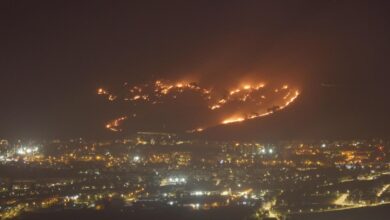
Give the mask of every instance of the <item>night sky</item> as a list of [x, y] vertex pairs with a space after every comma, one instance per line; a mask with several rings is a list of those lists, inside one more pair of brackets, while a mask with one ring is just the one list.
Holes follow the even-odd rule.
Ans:
[[104, 137], [109, 135], [103, 125], [115, 112], [96, 96], [96, 88], [102, 85], [119, 85], [124, 82], [139, 83], [160, 78], [172, 79], [187, 76], [194, 76], [216, 86], [248, 76], [269, 80], [284, 81], [299, 85], [302, 89], [302, 95], [296, 103], [284, 111], [267, 118], [254, 120], [236, 125], [214, 128], [208, 135], [215, 137], [228, 136], [232, 138], [323, 138], [390, 137], [389, 65], [390, 49], [390, 7], [386, 1], [170, 1], [32, 1], [3, 0], [0, 4], [0, 138]]

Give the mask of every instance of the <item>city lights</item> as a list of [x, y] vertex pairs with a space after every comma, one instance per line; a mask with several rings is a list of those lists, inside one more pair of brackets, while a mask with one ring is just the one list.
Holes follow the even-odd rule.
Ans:
[[[383, 142], [362, 141], [358, 143], [354, 141], [330, 141], [314, 143], [294, 142], [273, 143], [230, 141], [215, 142], [183, 139], [176, 134], [153, 132], [139, 132], [134, 136], [127, 139], [105, 142], [55, 141], [53, 146], [46, 143], [30, 144], [5, 142], [6, 147], [0, 155], [1, 166], [17, 169], [26, 166], [34, 167], [38, 173], [50, 168], [60, 172], [71, 168], [78, 175], [66, 177], [61, 176], [42, 180], [36, 179], [14, 181], [9, 187], [0, 181], [0, 195], [7, 196], [5, 201], [10, 202], [10, 209], [0, 210], [2, 216], [17, 216], [29, 210], [51, 209], [55, 207], [101, 210], [107, 209], [101, 201], [120, 199], [128, 209], [141, 201], [147, 208], [149, 200], [176, 208], [185, 207], [195, 210], [208, 210], [212, 208], [242, 206], [255, 208], [258, 216], [280, 216], [296, 213], [320, 213], [324, 210], [334, 211], [390, 204], [390, 184], [381, 181], [389, 174], [386, 157], [387, 152], [383, 146]], [[314, 199], [314, 204], [306, 203], [303, 207], [288, 198], [303, 187], [311, 185], [316, 187], [307, 187], [304, 194], [299, 195], [302, 200]], [[214, 150], [200, 157], [196, 150], [200, 147], [206, 147]], [[369, 185], [371, 194], [367, 194], [364, 188], [359, 187], [362, 182]], [[334, 169], [334, 177], [328, 178], [326, 173], [329, 168]], [[356, 187], [345, 190], [344, 185], [356, 183]], [[87, 164], [94, 164], [93, 168], [88, 168]], [[359, 176], [352, 175], [359, 170]], [[29, 198], [29, 202], [24, 202], [24, 198]], [[285, 202], [276, 204], [276, 200]], [[47, 193], [52, 191], [60, 194]], [[77, 147], [82, 142], [82, 147]]]

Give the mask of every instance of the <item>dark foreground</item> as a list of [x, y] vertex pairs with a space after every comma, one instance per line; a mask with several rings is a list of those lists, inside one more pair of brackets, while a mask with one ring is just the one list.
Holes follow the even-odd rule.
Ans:
[[51, 219], [60, 220], [77, 219], [90, 220], [120, 220], [124, 219], [151, 220], [163, 219], [176, 220], [195, 220], [199, 219], [206, 220], [228, 220], [247, 219], [253, 213], [253, 209], [243, 207], [241, 208], [221, 208], [204, 211], [196, 210], [192, 210], [181, 208], [165, 208], [149, 210], [130, 210], [124, 211], [118, 210], [104, 211], [82, 210], [71, 210], [41, 213], [27, 213], [18, 218], [21, 220], [47, 220]]
[[[166, 208], [146, 210], [108, 210], [104, 211], [84, 210], [73, 210], [57, 211], [38, 213], [27, 213], [17, 218], [20, 220], [49, 220], [53, 219], [57, 220], [80, 219], [87, 220], [91, 219], [96, 220], [122, 220], [126, 219], [149, 220], [165, 219], [174, 220], [236, 220], [253, 219], [253, 209], [242, 207], [230, 207], [228, 208], [221, 208], [203, 211], [180, 208]], [[355, 209], [339, 211], [309, 214], [302, 214], [290, 216], [286, 219], [291, 220], [344, 220], [364, 220], [369, 219], [382, 220], [386, 220], [390, 219], [390, 205]]]
[[310, 214], [303, 214], [291, 216], [287, 219], [290, 220], [345, 220], [369, 220], [367, 219], [376, 220], [386, 220], [390, 219], [390, 205], [382, 205], [384, 206], [371, 207], [354, 209], [339, 211]]

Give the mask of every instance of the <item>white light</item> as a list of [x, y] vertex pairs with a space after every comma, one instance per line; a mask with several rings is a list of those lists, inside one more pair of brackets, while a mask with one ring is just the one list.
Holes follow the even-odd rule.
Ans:
[[324, 148], [326, 147], [326, 144], [322, 144], [321, 147]]
[[220, 194], [223, 196], [227, 196], [229, 193], [229, 191], [224, 191]]
[[196, 191], [192, 193], [194, 194], [192, 195], [198, 196], [202, 196], [204, 193], [201, 191]]
[[16, 153], [20, 155], [24, 155], [34, 153], [38, 151], [38, 147], [28, 148], [30, 147], [24, 147], [17, 149]]
[[23, 155], [27, 153], [22, 149], [18, 149], [17, 152], [17, 154]]
[[140, 157], [138, 156], [134, 156], [133, 159], [133, 161], [138, 162], [140, 159]]
[[177, 177], [170, 177], [168, 180], [169, 182], [173, 184], [186, 183], [186, 178], [182, 177], [181, 178]]
[[273, 149], [269, 149], [268, 151], [271, 155], [273, 153]]

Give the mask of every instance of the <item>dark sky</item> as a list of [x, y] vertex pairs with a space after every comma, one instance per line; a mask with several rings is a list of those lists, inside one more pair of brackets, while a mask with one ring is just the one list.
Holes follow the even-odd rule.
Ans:
[[287, 111], [265, 120], [255, 120], [245, 124], [222, 129], [218, 132], [255, 137], [260, 133], [275, 137], [279, 135], [289, 137], [357, 137], [390, 136], [389, 64], [390, 50], [389, 7], [387, 1], [208, 1], [38, 1], [2, 0], [0, 4], [0, 101], [0, 137], [96, 137], [106, 134], [102, 126], [114, 113], [94, 94], [99, 85], [112, 85], [124, 82], [136, 83], [157, 78], [179, 78], [186, 75], [193, 75], [217, 84], [249, 75], [255, 75], [260, 78], [286, 81], [301, 85], [303, 92], [299, 101]]

